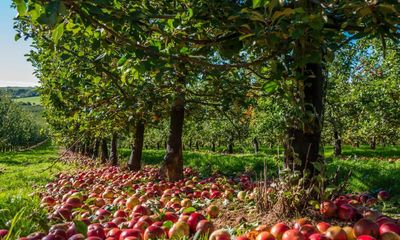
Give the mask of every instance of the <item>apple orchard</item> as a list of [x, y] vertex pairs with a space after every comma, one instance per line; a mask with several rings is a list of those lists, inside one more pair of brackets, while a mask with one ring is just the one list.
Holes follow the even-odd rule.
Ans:
[[[18, 14], [15, 20], [16, 38], [31, 39], [33, 50], [27, 55], [40, 82], [39, 90], [53, 142], [65, 148], [59, 161], [79, 167], [72, 171], [59, 173], [40, 193], [41, 207], [47, 210], [48, 230], [35, 232], [27, 236], [19, 236], [19, 240], [147, 240], [151, 239], [270, 240], [387, 240], [400, 239], [400, 223], [396, 216], [381, 211], [388, 204], [398, 208], [389, 198], [400, 193], [382, 189], [365, 193], [349, 193], [346, 188], [353, 171], [330, 168], [324, 154], [324, 146], [333, 140], [335, 156], [342, 155], [342, 144], [369, 144], [373, 150], [379, 144], [395, 144], [399, 140], [400, 116], [398, 102], [400, 18], [400, 3], [396, 0], [367, 1], [363, 0], [334, 1], [330, 0], [146, 0], [12, 0]], [[266, 162], [248, 171], [241, 165], [241, 172], [207, 171], [198, 166], [186, 166], [185, 149], [208, 147], [213, 152], [226, 146], [225, 154], [231, 154], [250, 142], [256, 154], [265, 145], [274, 146], [278, 152], [275, 173]], [[155, 165], [145, 165], [143, 148], [165, 148], [165, 156]], [[11, 229], [0, 230], [0, 239], [11, 239], [16, 233]], [[129, 160], [124, 162], [119, 153], [122, 146], [130, 150]]]

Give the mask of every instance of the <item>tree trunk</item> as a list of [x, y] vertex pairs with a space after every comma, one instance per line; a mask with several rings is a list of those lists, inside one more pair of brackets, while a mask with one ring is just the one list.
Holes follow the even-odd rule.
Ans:
[[81, 155], [85, 155], [87, 147], [87, 146], [88, 145], [84, 144], [81, 149], [81, 153], [80, 151]]
[[161, 174], [165, 174], [169, 181], [175, 181], [183, 178], [183, 167], [182, 144], [182, 136], [184, 120], [184, 104], [185, 98], [184, 93], [180, 90], [178, 90], [178, 95], [174, 101], [171, 109], [170, 116], [170, 128], [167, 146], [167, 152], [164, 158], [164, 164], [161, 170]]
[[212, 142], [212, 151], [215, 152], [215, 142]]
[[335, 143], [334, 141], [335, 156], [340, 156], [342, 153], [341, 139], [340, 139], [338, 131], [334, 131], [334, 139]]
[[192, 138], [190, 138], [189, 143], [189, 149], [192, 150]]
[[131, 148], [131, 155], [128, 162], [128, 166], [130, 170], [135, 171], [139, 171], [141, 168], [141, 162], [143, 146], [144, 138], [144, 131], [145, 127], [144, 122], [140, 121], [138, 121], [136, 125], [135, 141]]
[[[76, 151], [76, 143], [74, 143], [74, 144], [69, 146], [70, 151], [73, 153], [77, 152]], [[68, 150], [68, 145], [67, 148]]]
[[200, 142], [196, 141], [196, 150], [199, 151], [199, 143]]
[[285, 146], [285, 166], [293, 171], [297, 170], [301, 172], [308, 171], [312, 176], [318, 172], [312, 163], [322, 160], [319, 154], [320, 147], [322, 126], [323, 102], [325, 78], [323, 74], [323, 68], [321, 64], [308, 63], [304, 70], [299, 70], [298, 75], [304, 76], [304, 79], [299, 79], [300, 83], [299, 85], [305, 88], [298, 94], [303, 97], [304, 102], [303, 109], [303, 113], [306, 117], [310, 112], [315, 116], [306, 120], [308, 122], [300, 121], [295, 121], [291, 127], [287, 131], [287, 138]]
[[97, 159], [99, 155], [99, 151], [100, 143], [99, 139], [96, 139], [94, 143], [92, 158], [95, 159]]
[[107, 140], [106, 139], [102, 139], [101, 142], [101, 152], [100, 156], [101, 160], [101, 163], [104, 164], [107, 162], [108, 152]]
[[227, 149], [229, 154], [233, 154], [233, 148], [234, 146], [233, 139], [230, 139], [228, 145], [228, 149]]
[[252, 142], [253, 144], [255, 154], [258, 154], [259, 150], [259, 143], [256, 137], [255, 137]]
[[91, 158], [93, 154], [93, 142], [94, 141], [90, 140], [88, 146], [87, 144], [86, 155], [87, 157]]
[[157, 142], [157, 150], [161, 149], [160, 148], [160, 144], [161, 143]]
[[117, 166], [118, 164], [118, 158], [117, 147], [118, 135], [117, 133], [113, 133], [111, 141], [111, 147], [110, 156], [109, 158], [113, 166]]
[[373, 136], [371, 141], [370, 144], [371, 149], [374, 150], [376, 149], [376, 140], [375, 136]]

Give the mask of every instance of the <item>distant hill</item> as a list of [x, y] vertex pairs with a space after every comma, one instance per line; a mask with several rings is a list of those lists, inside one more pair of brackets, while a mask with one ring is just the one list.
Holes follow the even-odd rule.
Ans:
[[11, 97], [16, 99], [18, 98], [22, 98], [35, 97], [39, 96], [39, 94], [35, 87], [0, 87], [0, 91], [1, 90], [5, 91], [11, 95]]

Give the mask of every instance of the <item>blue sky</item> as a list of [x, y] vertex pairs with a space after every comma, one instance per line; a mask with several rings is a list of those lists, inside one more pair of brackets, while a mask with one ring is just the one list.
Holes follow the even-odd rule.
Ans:
[[0, 0], [0, 87], [9, 86], [35, 86], [38, 84], [38, 80], [33, 75], [33, 69], [30, 63], [26, 61], [24, 54], [28, 53], [30, 49], [30, 43], [21, 39], [17, 41], [14, 41], [15, 31], [13, 28], [13, 19], [16, 15], [16, 10], [10, 7], [12, 0]]

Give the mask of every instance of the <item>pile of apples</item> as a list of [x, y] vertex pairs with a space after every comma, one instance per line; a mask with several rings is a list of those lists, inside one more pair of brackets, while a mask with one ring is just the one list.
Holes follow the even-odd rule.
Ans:
[[[49, 212], [48, 217], [52, 226], [48, 232], [37, 232], [25, 237], [21, 237], [20, 240], [142, 240], [159, 239], [228, 240], [232, 239], [243, 240], [385, 240], [400, 239], [400, 226], [397, 220], [382, 215], [359, 211], [355, 202], [356, 196], [348, 195], [321, 204], [321, 214], [330, 219], [336, 217], [345, 221], [358, 220], [353, 227], [349, 226], [341, 227], [325, 222], [314, 223], [304, 218], [299, 219], [292, 223], [278, 223], [270, 227], [261, 225], [241, 236], [235, 236], [232, 232], [225, 229], [218, 229], [212, 221], [220, 216], [220, 207], [215, 203], [221, 203], [217, 199], [235, 201], [243, 205], [249, 197], [255, 185], [248, 176], [244, 175], [237, 178], [230, 179], [217, 175], [203, 179], [194, 171], [188, 167], [184, 171], [185, 179], [175, 182], [168, 182], [160, 179], [158, 169], [147, 167], [138, 172], [127, 172], [115, 167], [104, 167], [81, 171], [74, 174], [59, 174], [54, 181], [46, 185], [46, 190], [41, 197], [41, 206]], [[0, 240], [8, 234], [8, 230], [0, 230]], [[345, 212], [351, 208], [350, 212]]]

